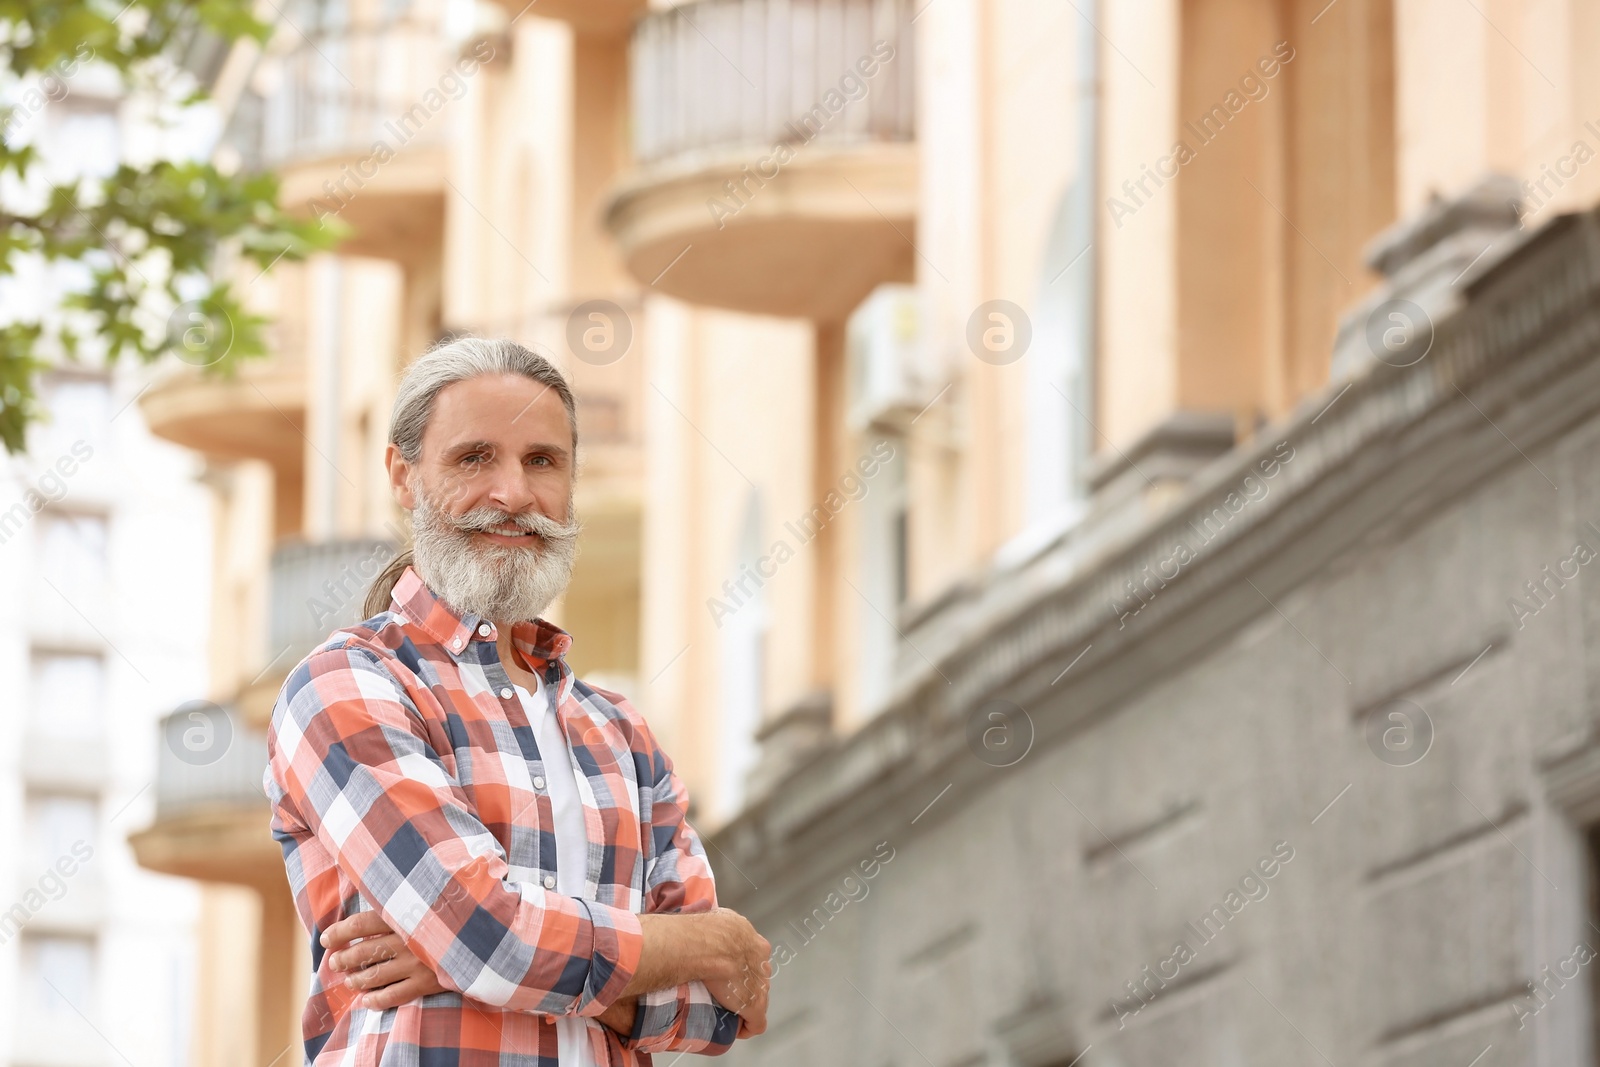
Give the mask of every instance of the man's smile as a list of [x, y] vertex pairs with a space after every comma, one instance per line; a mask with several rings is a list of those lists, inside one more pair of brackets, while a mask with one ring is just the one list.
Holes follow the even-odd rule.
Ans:
[[499, 526], [473, 532], [495, 543], [505, 545], [528, 546], [537, 542], [538, 536], [535, 532], [526, 530], [513, 526]]

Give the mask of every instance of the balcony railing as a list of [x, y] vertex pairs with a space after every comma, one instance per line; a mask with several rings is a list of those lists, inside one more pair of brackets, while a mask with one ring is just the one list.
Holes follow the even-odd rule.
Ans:
[[269, 67], [272, 91], [245, 93], [236, 107], [225, 138], [249, 169], [276, 167], [312, 159], [355, 155], [360, 157], [347, 181], [358, 184], [370, 178], [391, 155], [408, 146], [439, 141], [449, 125], [450, 117], [439, 113], [466, 91], [466, 79], [451, 67], [458, 55], [437, 26], [407, 20], [376, 27], [354, 27], [313, 35], [285, 54], [263, 60]]
[[180, 707], [161, 720], [155, 794], [158, 821], [206, 809], [266, 806], [262, 777], [268, 761], [264, 732], [249, 728], [233, 710], [198, 701]]
[[702, 0], [646, 16], [636, 27], [632, 48], [632, 81], [636, 160], [645, 165], [688, 152], [754, 146], [769, 150], [777, 143], [904, 141], [914, 140], [913, 0]]
[[269, 628], [270, 654], [279, 667], [290, 667], [335, 630], [362, 620], [361, 608], [370, 583], [395, 555], [395, 544], [384, 539], [368, 538], [308, 542], [292, 541], [279, 546], [272, 556]]

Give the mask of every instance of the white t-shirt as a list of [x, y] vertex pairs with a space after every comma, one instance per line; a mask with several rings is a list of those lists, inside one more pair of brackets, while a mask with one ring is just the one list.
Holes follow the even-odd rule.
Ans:
[[[553, 815], [557, 865], [555, 891], [564, 895], [592, 899], [586, 896], [587, 842], [583, 808], [578, 791], [573, 756], [542, 679], [536, 676], [537, 688], [532, 695], [520, 685], [513, 685], [529, 721], [533, 726]], [[560, 1067], [594, 1067], [588, 1030], [592, 1023], [588, 1018], [570, 1015], [557, 1017]]]

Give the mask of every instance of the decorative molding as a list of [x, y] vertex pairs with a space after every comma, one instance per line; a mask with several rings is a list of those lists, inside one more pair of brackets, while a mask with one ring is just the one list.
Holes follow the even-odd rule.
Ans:
[[1186, 481], [1198, 470], [1231, 450], [1235, 444], [1235, 422], [1233, 413], [1179, 410], [1149, 429], [1126, 449], [1104, 453], [1092, 464], [1086, 478], [1098, 506], [1102, 499], [1119, 499], [1164, 481]]

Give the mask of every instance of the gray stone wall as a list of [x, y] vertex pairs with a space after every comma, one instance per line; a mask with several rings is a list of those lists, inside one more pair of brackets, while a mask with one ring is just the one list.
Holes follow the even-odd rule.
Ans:
[[[1119, 538], [1085, 529], [922, 621], [907, 635], [934, 663], [908, 657], [895, 703], [861, 732], [818, 753], [712, 840], [720, 894], [782, 946], [767, 1034], [730, 1052], [731, 1062], [768, 1064], [993, 1065], [1339, 1064], [1463, 1067], [1595, 1063], [1593, 953], [1600, 946], [1586, 833], [1600, 814], [1600, 745], [1594, 733], [1600, 634], [1600, 224], [1589, 214], [1502, 239], [1455, 288], [1456, 307], [1434, 319], [1427, 357], [1402, 368], [1371, 361], [1290, 419], [1201, 473], [1185, 498]], [[1294, 456], [1248, 492], [1214, 539], [1183, 540], [1285, 441]], [[1187, 563], [1167, 563], [1130, 617], [1128, 587], [1180, 542], [1194, 546]]]

